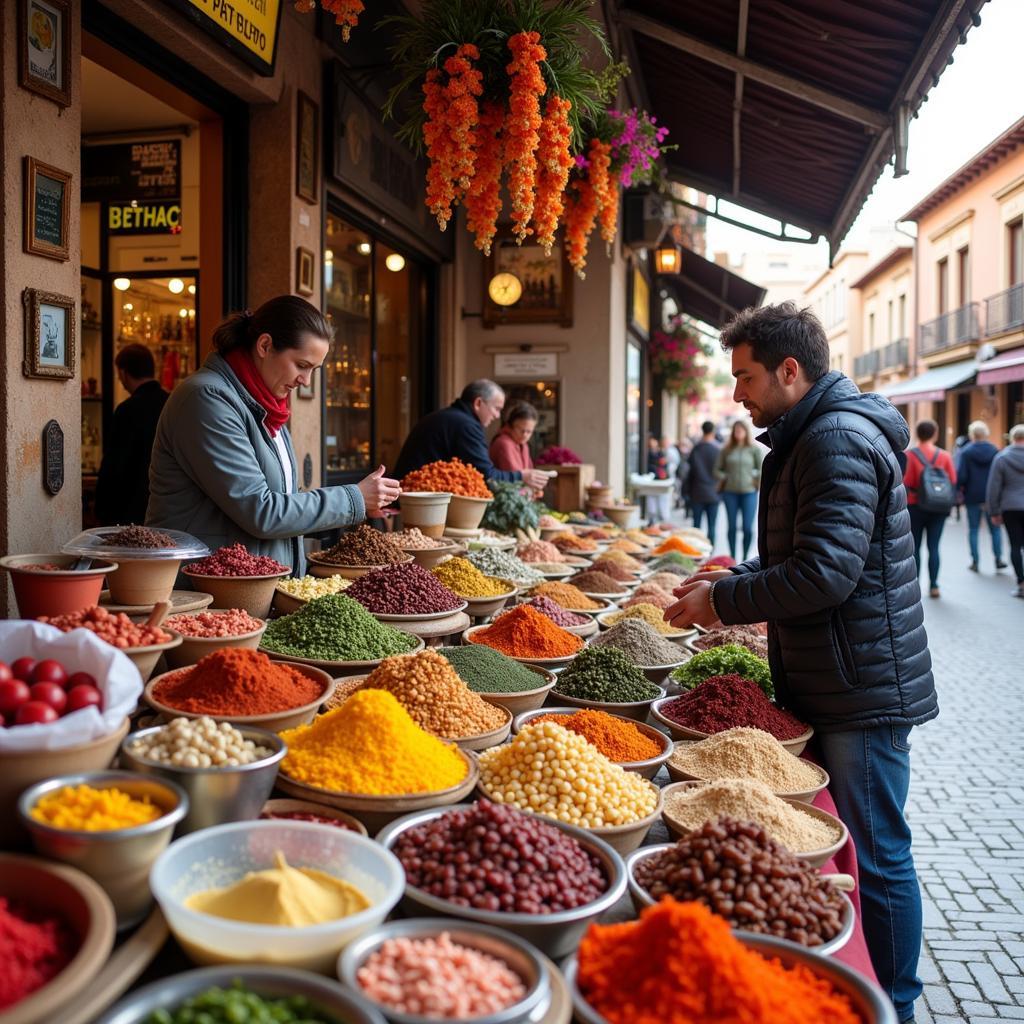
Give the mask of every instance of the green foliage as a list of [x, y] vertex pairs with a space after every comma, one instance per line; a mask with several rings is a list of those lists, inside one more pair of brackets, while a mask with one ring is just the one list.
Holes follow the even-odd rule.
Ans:
[[692, 689], [713, 676], [737, 674], [756, 683], [770, 699], [774, 697], [774, 687], [768, 662], [736, 644], [727, 644], [701, 652], [671, 673], [671, 679], [685, 689]]
[[517, 529], [536, 528], [544, 508], [541, 503], [533, 501], [524, 490], [521, 484], [491, 480], [487, 482], [494, 495], [494, 499], [487, 509], [482, 521], [484, 527], [501, 533], [511, 534]]

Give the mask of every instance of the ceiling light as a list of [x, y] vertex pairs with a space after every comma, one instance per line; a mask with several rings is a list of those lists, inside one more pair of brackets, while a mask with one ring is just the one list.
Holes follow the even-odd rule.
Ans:
[[406, 261], [404, 257], [398, 253], [390, 253], [385, 260], [385, 266], [390, 270], [394, 272], [398, 272], [404, 269]]
[[368, 241], [361, 241], [356, 246], [357, 252], [363, 255], [369, 255], [372, 249], [371, 243]]
[[185, 288], [184, 282], [178, 278], [171, 278], [168, 283], [168, 290], [174, 294], [180, 294]]
[[126, 291], [131, 287], [131, 283], [130, 279], [123, 277], [114, 278], [113, 284], [116, 289], [120, 291]]

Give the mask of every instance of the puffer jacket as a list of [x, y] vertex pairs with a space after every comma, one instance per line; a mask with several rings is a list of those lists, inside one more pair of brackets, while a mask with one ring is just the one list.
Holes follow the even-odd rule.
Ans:
[[978, 441], [967, 444], [962, 450], [956, 462], [957, 488], [962, 498], [963, 503], [968, 505], [985, 503], [987, 486], [992, 462], [999, 451], [993, 443], [986, 441]]
[[938, 714], [905, 493], [896, 453], [906, 447], [910, 436], [904, 419], [882, 396], [861, 393], [849, 379], [834, 370], [816, 382], [802, 400], [758, 438], [772, 449], [763, 462], [758, 521], [758, 557], [737, 567], [714, 585], [714, 603], [723, 624], [769, 621], [769, 660], [780, 702], [821, 731], [840, 731], [888, 724], [917, 725]]

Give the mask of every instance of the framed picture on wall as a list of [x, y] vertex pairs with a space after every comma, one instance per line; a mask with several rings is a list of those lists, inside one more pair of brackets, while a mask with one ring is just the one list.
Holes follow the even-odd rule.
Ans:
[[23, 296], [25, 323], [23, 374], [28, 377], [43, 379], [69, 379], [74, 378], [76, 333], [76, 303], [74, 298], [33, 289], [25, 289]]
[[549, 257], [541, 246], [528, 242], [517, 246], [509, 224], [500, 225], [489, 256], [485, 257], [482, 304], [482, 323], [487, 328], [508, 324], [556, 323], [563, 327], [571, 327], [573, 322], [573, 276], [561, 239], [557, 240]]
[[297, 163], [296, 167], [297, 179], [296, 185], [297, 195], [314, 206], [319, 200], [319, 110], [317, 104], [300, 89], [297, 93]]
[[22, 87], [45, 97], [63, 107], [71, 105], [71, 33], [70, 0], [17, 0], [19, 83]]
[[315, 257], [312, 251], [303, 247], [298, 247], [296, 251], [296, 289], [299, 295], [308, 297], [313, 295], [315, 291]]
[[69, 235], [72, 174], [36, 160], [32, 157], [25, 157], [23, 180], [24, 206], [24, 231], [23, 248], [25, 252], [64, 262], [70, 259]]

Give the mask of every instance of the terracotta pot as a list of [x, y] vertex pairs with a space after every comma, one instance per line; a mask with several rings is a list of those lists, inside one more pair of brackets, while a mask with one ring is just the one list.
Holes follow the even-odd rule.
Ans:
[[[89, 569], [72, 571], [68, 567], [78, 560], [77, 556], [58, 554], [26, 554], [0, 558], [0, 567], [10, 572], [19, 616], [26, 619], [67, 614], [98, 604], [105, 574], [116, 571], [119, 563], [97, 559]], [[49, 564], [61, 566], [62, 572], [27, 568], [29, 565]]]

